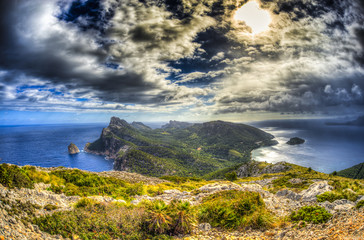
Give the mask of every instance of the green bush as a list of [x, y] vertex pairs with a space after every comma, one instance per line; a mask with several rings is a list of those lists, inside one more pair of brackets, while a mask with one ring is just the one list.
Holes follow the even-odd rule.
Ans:
[[91, 206], [96, 203], [96, 201], [92, 199], [88, 198], [83, 198], [79, 200], [75, 205], [76, 208], [84, 208], [90, 206]]
[[126, 195], [127, 194], [130, 196], [140, 195], [144, 195], [145, 193], [144, 185], [141, 181], [140, 183], [137, 183], [131, 186], [127, 187], [126, 191]]
[[230, 172], [225, 174], [225, 178], [229, 181], [234, 181], [238, 179], [237, 177], [237, 173], [234, 171]]
[[214, 227], [222, 227], [228, 229], [236, 229], [248, 226], [256, 228], [267, 227], [271, 225], [271, 215], [266, 211], [264, 202], [259, 193], [253, 192], [247, 192], [232, 190], [224, 191], [213, 194], [205, 198], [200, 206], [199, 218], [200, 222], [209, 222]]
[[0, 184], [1, 184], [6, 187], [13, 188], [33, 188], [34, 186], [33, 182], [31, 180], [27, 175], [24, 169], [21, 168], [17, 166], [8, 164], [0, 164]]
[[358, 209], [364, 206], [364, 200], [359, 201], [356, 205], [357, 210]]
[[55, 205], [51, 204], [48, 204], [43, 207], [43, 208], [48, 211], [50, 211], [58, 209], [59, 208]]
[[357, 198], [357, 194], [350, 191], [345, 191], [345, 190], [343, 191], [332, 191], [323, 193], [319, 195], [317, 195], [317, 198], [318, 202], [326, 202], [324, 201], [334, 202], [335, 200], [346, 199], [350, 200], [351, 201], [355, 201]]
[[319, 195], [317, 195], [317, 201], [320, 202], [326, 202], [324, 201], [334, 202], [334, 201], [342, 198], [342, 195], [338, 193], [330, 191], [331, 192], [325, 192]]
[[328, 213], [325, 208], [318, 206], [305, 206], [298, 210], [297, 212], [295, 211], [291, 213], [290, 218], [293, 222], [303, 221], [316, 224], [328, 222], [327, 221], [331, 218], [332, 214]]

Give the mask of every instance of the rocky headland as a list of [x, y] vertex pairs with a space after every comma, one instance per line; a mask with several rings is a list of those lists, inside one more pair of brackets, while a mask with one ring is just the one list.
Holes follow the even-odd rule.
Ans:
[[112, 117], [108, 126], [102, 130], [100, 138], [93, 142], [89, 143], [85, 146], [85, 151], [96, 154], [103, 155], [114, 160], [114, 169], [124, 171], [135, 172], [152, 176], [175, 175], [185, 176], [192, 175], [202, 176], [225, 167], [230, 167], [240, 162], [246, 162], [250, 160], [250, 153], [252, 150], [262, 146], [269, 146], [277, 143], [272, 135], [254, 127], [247, 125], [220, 121], [216, 121], [196, 124], [173, 121], [159, 129], [151, 129], [140, 123], [134, 122], [130, 124], [124, 120], [116, 117]]

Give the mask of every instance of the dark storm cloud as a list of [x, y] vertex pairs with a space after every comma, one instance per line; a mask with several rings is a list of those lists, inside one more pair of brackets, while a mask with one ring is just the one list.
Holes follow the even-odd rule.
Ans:
[[261, 7], [269, 12], [273, 20], [268, 31], [252, 36], [246, 23], [234, 20], [235, 11], [248, 1], [234, 0], [124, 0], [93, 0], [31, 1], [21, 0], [17, 1], [0, 2], [0, 76], [0, 97], [9, 108], [12, 104], [20, 108], [29, 105], [29, 109], [49, 109], [53, 106], [62, 110], [71, 108], [128, 111], [143, 111], [144, 107], [171, 111], [182, 108], [209, 113], [239, 113], [249, 111], [288, 112], [324, 112], [326, 108], [345, 107], [363, 107], [364, 47], [363, 0], [261, 0]]
[[[182, 46], [186, 38], [185, 34], [193, 34], [189, 37], [192, 41], [194, 33], [189, 33], [188, 29], [192, 24], [198, 32], [198, 20], [192, 18], [188, 21], [180, 22], [165, 21], [166, 25], [142, 23], [143, 18], [149, 18], [147, 8], [143, 14], [137, 1], [121, 4], [115, 1], [103, 2], [92, 0], [86, 1], [63, 2], [49, 1], [13, 1], [0, 3], [0, 33], [2, 37], [0, 41], [0, 69], [7, 71], [12, 71], [14, 75], [24, 75], [57, 85], [61, 85], [72, 91], [76, 96], [82, 94], [93, 96], [98, 100], [126, 103], [160, 103], [174, 95], [176, 91], [188, 92], [190, 96], [194, 95], [194, 90], [182, 89], [169, 86], [163, 75], [159, 76], [157, 68], [166, 68], [163, 64], [158, 65], [161, 57], [155, 54], [152, 50], [161, 51], [167, 56], [172, 49], [164, 49], [165, 45], [171, 45], [175, 42]], [[137, 19], [128, 26], [122, 28], [128, 32], [120, 32], [117, 28], [118, 22], [110, 23], [115, 10], [124, 11], [131, 13], [139, 11], [139, 25]], [[181, 56], [192, 53], [197, 45], [189, 45], [186, 41], [186, 49], [177, 50], [173, 48], [173, 53]], [[140, 60], [149, 53], [149, 57], [155, 57], [155, 62], [151, 66], [145, 65]], [[137, 48], [128, 53], [122, 49], [124, 44]], [[19, 84], [16, 77], [7, 78], [7, 84]], [[167, 13], [155, 12], [155, 17], [167, 17]], [[53, 12], [58, 5], [62, 12]], [[118, 40], [124, 41], [119, 49]], [[104, 34], [107, 32], [113, 35], [111, 38]], [[128, 43], [129, 39], [133, 41]]]

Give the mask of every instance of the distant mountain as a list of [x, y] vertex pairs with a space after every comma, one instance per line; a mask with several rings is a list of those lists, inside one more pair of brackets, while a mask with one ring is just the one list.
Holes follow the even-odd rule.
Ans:
[[147, 126], [141, 122], [132, 122], [130, 125], [135, 128], [139, 130], [150, 130], [153, 128], [151, 128], [148, 126]]
[[171, 121], [169, 126], [175, 126], [158, 129], [147, 129], [141, 126], [145, 125], [141, 123], [128, 124], [126, 121], [112, 116], [109, 126], [103, 129], [102, 133], [99, 139], [92, 143], [86, 145], [85, 150], [92, 153], [104, 155], [114, 159], [114, 170], [125, 170], [153, 176], [169, 175], [194, 176], [201, 176], [207, 173], [248, 161], [252, 150], [261, 146], [267, 146], [276, 144], [274, 136], [256, 128], [247, 125], [218, 121], [210, 122], [199, 124], [194, 124]]
[[337, 172], [337, 175], [349, 178], [358, 179], [364, 179], [364, 162], [344, 170]]
[[358, 117], [356, 120], [340, 123], [332, 122], [328, 122], [325, 124], [330, 125], [342, 125], [357, 126], [364, 126], [364, 116], [362, 116]]
[[176, 129], [182, 129], [187, 128], [195, 124], [191, 123], [185, 122], [182, 122], [170, 120], [169, 123], [166, 124], [161, 127], [163, 129], [175, 128]]

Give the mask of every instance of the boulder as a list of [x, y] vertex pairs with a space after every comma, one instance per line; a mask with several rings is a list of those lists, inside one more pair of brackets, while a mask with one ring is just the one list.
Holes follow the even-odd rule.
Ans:
[[80, 152], [79, 148], [73, 143], [72, 143], [68, 146], [68, 150], [69, 154], [74, 155], [72, 154], [76, 154]]
[[276, 194], [276, 196], [281, 197], [287, 198], [292, 200], [296, 201], [300, 200], [302, 196], [301, 195], [296, 193], [292, 191], [287, 189], [285, 189], [278, 191]]
[[290, 170], [292, 168], [285, 162], [279, 162], [275, 164], [269, 164], [268, 166], [262, 167], [261, 168], [261, 163], [256, 161], [249, 161], [241, 166], [236, 170], [238, 177], [242, 178], [245, 177], [253, 177], [258, 176], [264, 174], [269, 174], [283, 172]]

